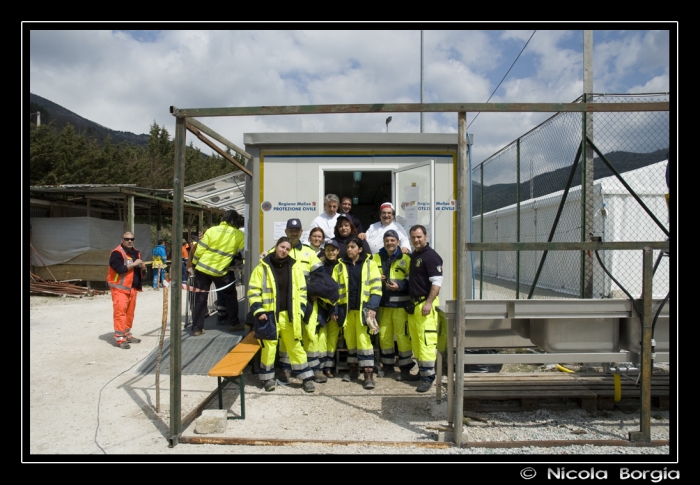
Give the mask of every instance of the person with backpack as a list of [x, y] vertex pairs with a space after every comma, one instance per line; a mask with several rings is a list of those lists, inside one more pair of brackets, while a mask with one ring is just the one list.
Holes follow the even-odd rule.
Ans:
[[165, 243], [165, 239], [159, 239], [157, 246], [153, 248], [152, 253], [153, 286], [154, 291], [162, 287], [165, 279], [165, 273], [167, 258]]

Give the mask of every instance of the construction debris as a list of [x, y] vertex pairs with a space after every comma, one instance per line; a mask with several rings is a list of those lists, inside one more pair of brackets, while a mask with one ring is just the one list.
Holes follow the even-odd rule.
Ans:
[[31, 281], [29, 286], [30, 290], [30, 294], [34, 294], [55, 295], [65, 297], [71, 297], [80, 298], [84, 296], [92, 296], [105, 294], [107, 291], [96, 290], [92, 288], [80, 286], [63, 281], [45, 281], [36, 274], [30, 273]]

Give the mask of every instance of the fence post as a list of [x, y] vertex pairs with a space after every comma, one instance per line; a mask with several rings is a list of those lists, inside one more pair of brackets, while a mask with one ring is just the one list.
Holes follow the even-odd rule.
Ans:
[[[582, 184], [581, 205], [581, 242], [586, 242], [593, 231], [594, 211], [593, 203], [594, 203], [593, 189], [594, 185], [594, 172], [593, 149], [586, 141], [586, 139], [593, 140], [593, 113], [583, 113], [582, 118], [582, 154], [584, 158], [583, 162], [581, 184]], [[581, 250], [581, 278], [580, 297], [589, 299], [593, 297], [593, 259], [590, 257], [586, 257], [586, 252]], [[583, 96], [584, 102], [587, 102], [593, 98], [589, 91], [586, 91]]]
[[466, 225], [471, 223], [469, 216], [469, 204], [468, 195], [470, 191], [468, 184], [468, 173], [466, 119], [466, 112], [458, 112], [458, 146], [457, 169], [458, 179], [457, 210], [459, 215], [457, 226], [457, 266], [456, 271], [459, 276], [457, 283], [455, 320], [456, 342], [455, 346], [456, 350], [455, 369], [454, 377], [455, 381], [454, 422], [454, 442], [457, 447], [462, 447], [464, 388], [465, 304], [468, 294], [467, 290], [471, 285], [467, 283], [467, 275], [471, 274], [467, 260], [467, 252], [468, 234]]
[[[521, 236], [521, 211], [520, 188], [520, 161], [520, 138], [518, 138], [516, 142], [516, 242], [521, 242], [520, 238]], [[515, 298], [519, 300], [520, 290], [520, 261], [521, 251], [516, 251], [516, 283], [515, 290], [516, 294]]]

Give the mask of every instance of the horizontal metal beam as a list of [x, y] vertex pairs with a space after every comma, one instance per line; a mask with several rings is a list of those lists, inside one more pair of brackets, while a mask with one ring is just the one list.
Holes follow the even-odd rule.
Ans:
[[[562, 353], [526, 354], [464, 354], [464, 364], [512, 364], [516, 363], [525, 364], [566, 363], [570, 362], [581, 363], [600, 363], [641, 362], [641, 356], [635, 352], [613, 352], [591, 353], [574, 353], [560, 352]], [[669, 352], [656, 352], [654, 362], [669, 362]], [[465, 343], [468, 349], [468, 342]]]
[[631, 241], [627, 242], [548, 242], [516, 243], [465, 243], [466, 250], [475, 252], [484, 251], [546, 251], [566, 250], [570, 251], [589, 250], [643, 250], [647, 248], [654, 250], [661, 250], [668, 251], [670, 246], [669, 241]]
[[375, 440], [371, 441], [347, 440], [315, 439], [307, 439], [303, 438], [295, 439], [265, 438], [248, 438], [230, 437], [186, 435], [181, 435], [179, 439], [179, 443], [194, 444], [210, 444], [233, 445], [264, 446], [310, 445], [347, 446], [353, 445], [366, 446], [380, 446], [395, 447], [418, 448], [450, 448], [454, 445], [448, 442], [428, 441], [379, 441]]
[[171, 106], [170, 113], [177, 117], [190, 118], [195, 117], [236, 116], [323, 114], [358, 113], [443, 112], [627, 112], [654, 111], [670, 111], [670, 102], [633, 102], [631, 103], [448, 103], [348, 104], [319, 105], [275, 106], [205, 108], [189, 108], [181, 109]]
[[[145, 195], [141, 193], [136, 192], [127, 190], [122, 190], [121, 192], [128, 195], [132, 195], [136, 197], [162, 202], [166, 206], [173, 207], [173, 200], [161, 197], [149, 195]], [[185, 207], [197, 210], [208, 210], [216, 212], [222, 212], [214, 208], [212, 208], [193, 203], [183, 202], [183, 204]]]
[[[87, 205], [83, 204], [75, 204], [67, 202], [61, 201], [46, 200], [40, 199], [30, 198], [30, 206], [53, 206], [73, 209], [80, 210], [87, 210]], [[91, 206], [90, 209], [91, 212], [107, 213], [111, 214], [115, 213], [115, 209], [103, 208]]]

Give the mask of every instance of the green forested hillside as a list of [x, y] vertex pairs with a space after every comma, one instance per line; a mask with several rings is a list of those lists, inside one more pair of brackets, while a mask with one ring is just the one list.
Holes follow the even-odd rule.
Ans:
[[[53, 122], [45, 124], [43, 119], [38, 129], [34, 122], [30, 122], [30, 144], [29, 185], [98, 184], [135, 184], [141, 187], [164, 189], [172, 188], [174, 169], [174, 143], [165, 127], [160, 127], [154, 122], [151, 127], [146, 147], [125, 141], [117, 144], [112, 143], [111, 136], [107, 136], [102, 143], [85, 133], [77, 133], [74, 125], [66, 124], [60, 131]], [[205, 155], [191, 143], [186, 149], [185, 186], [235, 171], [236, 167], [222, 157]]]

